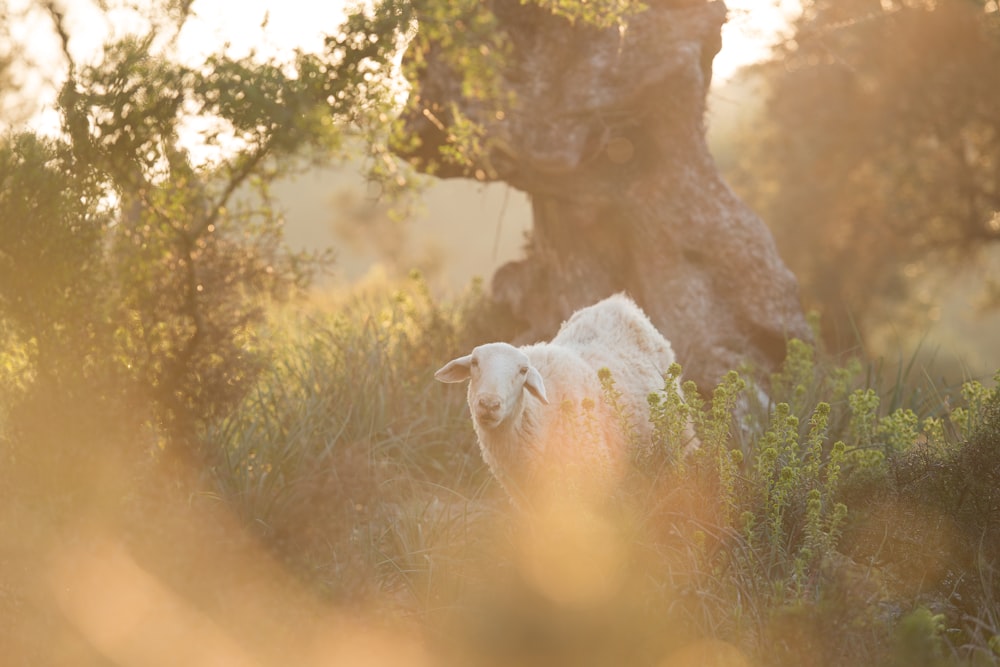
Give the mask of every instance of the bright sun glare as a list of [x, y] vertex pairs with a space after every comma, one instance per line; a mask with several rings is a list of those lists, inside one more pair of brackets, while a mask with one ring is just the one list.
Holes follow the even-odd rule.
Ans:
[[771, 47], [787, 30], [791, 21], [801, 9], [800, 0], [725, 0], [729, 11], [728, 20], [722, 30], [722, 49], [713, 61], [713, 82], [718, 85], [730, 79], [741, 67], [760, 61], [768, 56]]

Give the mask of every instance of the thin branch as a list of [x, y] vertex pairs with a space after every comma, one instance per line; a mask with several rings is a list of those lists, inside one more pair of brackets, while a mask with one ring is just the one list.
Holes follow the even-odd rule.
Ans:
[[45, 7], [53, 21], [55, 29], [60, 39], [62, 52], [67, 61], [69, 69], [68, 81], [73, 82], [75, 78], [76, 65], [75, 60], [70, 52], [69, 45], [70, 36], [65, 26], [65, 17], [63, 13], [57, 9], [54, 2], [46, 2]]
[[201, 225], [193, 230], [193, 235], [197, 237], [203, 233], [212, 225], [216, 223], [223, 210], [235, 192], [254, 172], [258, 166], [271, 152], [273, 138], [266, 141], [231, 173], [229, 180], [223, 191], [212, 206], [209, 214]]

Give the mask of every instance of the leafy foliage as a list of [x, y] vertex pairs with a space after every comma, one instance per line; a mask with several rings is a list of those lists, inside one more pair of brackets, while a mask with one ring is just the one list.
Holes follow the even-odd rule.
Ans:
[[578, 0], [535, 0], [538, 6], [556, 15], [565, 17], [571, 21], [581, 20], [582, 22], [601, 27], [626, 24], [630, 17], [646, 8], [645, 3], [628, 0], [599, 0], [595, 2], [582, 2]]
[[97, 334], [98, 320], [86, 306], [98, 297], [97, 287], [103, 275], [103, 265], [99, 258], [101, 241], [111, 222], [111, 215], [100, 203], [100, 191], [87, 175], [64, 168], [68, 147], [23, 133], [0, 145], [0, 305], [10, 325], [24, 337], [32, 336], [43, 353], [37, 357], [47, 361], [59, 348], [66, 348], [70, 357], [85, 352], [86, 348], [73, 345]]
[[[693, 418], [703, 445], [687, 462], [672, 454], [638, 464], [659, 490], [641, 501], [651, 526], [666, 520], [673, 529], [657, 541], [665, 561], [694, 574], [680, 586], [697, 589], [704, 603], [685, 612], [706, 621], [702, 633], [768, 652], [770, 664], [799, 664], [807, 655], [823, 664], [882, 664], [927, 651], [924, 641], [934, 645], [935, 664], [950, 664], [947, 655], [989, 655], [989, 628], [996, 628], [991, 612], [995, 563], [983, 555], [992, 553], [993, 511], [989, 506], [995, 466], [979, 459], [977, 472], [961, 463], [980, 449], [975, 440], [966, 441], [935, 417], [917, 418], [918, 405], [900, 406], [883, 413], [879, 393], [863, 386], [851, 390], [861, 375], [857, 361], [840, 366], [819, 365], [812, 349], [793, 340], [788, 358], [771, 383], [775, 401], [764, 420], [752, 412], [767, 408], [741, 398], [745, 384], [734, 373], [715, 391], [710, 409], [696, 394], [650, 401], [659, 450], [668, 452], [675, 446], [680, 415]], [[962, 391], [974, 403], [981, 434], [993, 428], [989, 405], [1000, 396], [1000, 387], [988, 389], [972, 381]], [[938, 606], [963, 605], [934, 616], [933, 630], [923, 622], [917, 601], [932, 599]], [[822, 398], [801, 421], [785, 398], [801, 404], [804, 395]], [[851, 633], [857, 644], [849, 648], [822, 638], [835, 627]], [[873, 598], [914, 613], [901, 615], [875, 613], [869, 605]], [[942, 517], [966, 516], [967, 528], [941, 524]], [[946, 582], [968, 576], [969, 586], [957, 591]], [[950, 416], [961, 423], [971, 413], [956, 407]], [[873, 632], [864, 641], [853, 629], [863, 624]], [[679, 368], [667, 375], [668, 391]], [[966, 513], [955, 511], [971, 501]], [[936, 562], [932, 574], [923, 567]]]
[[886, 2], [809, 0], [794, 27], [794, 36], [776, 50], [773, 62], [750, 73], [761, 81], [765, 101], [758, 120], [736, 153], [742, 157], [730, 176], [741, 193], [771, 227], [811, 306], [823, 310], [827, 334], [840, 350], [855, 344], [857, 332], [848, 327], [832, 330], [850, 317], [864, 337], [891, 311], [897, 328], [910, 317], [922, 322], [933, 304], [920, 295], [943, 261], [949, 265], [976, 255], [989, 243], [1000, 239], [1000, 194], [996, 186], [1000, 157], [999, 96], [990, 76], [1000, 51], [1000, 16], [993, 2], [963, 0]]
[[[266, 299], [284, 297], [303, 284], [324, 258], [291, 253], [282, 245], [281, 216], [270, 195], [269, 183], [307, 156], [329, 157], [350, 131], [374, 132], [389, 93], [372, 82], [362, 88], [364, 62], [371, 58], [365, 48], [342, 48], [333, 61], [322, 55], [297, 54], [293, 63], [262, 60], [253, 54], [238, 59], [219, 52], [198, 69], [177, 63], [162, 32], [181, 31], [190, 9], [167, 4], [150, 9], [159, 18], [145, 35], [128, 34], [106, 45], [98, 62], [80, 66], [72, 59], [64, 17], [51, 6], [47, 10], [62, 41], [69, 71], [58, 100], [65, 138], [46, 140], [27, 134], [6, 138], [2, 145], [0, 253], [0, 315], [22, 341], [34, 341], [33, 363], [52, 381], [36, 390], [48, 394], [67, 384], [98, 386], [112, 404], [128, 395], [135, 411], [164, 434], [168, 448], [192, 453], [198, 423], [225, 412], [239, 400], [263, 362], [255, 337]], [[195, 119], [206, 128], [192, 145], [190, 128]]]

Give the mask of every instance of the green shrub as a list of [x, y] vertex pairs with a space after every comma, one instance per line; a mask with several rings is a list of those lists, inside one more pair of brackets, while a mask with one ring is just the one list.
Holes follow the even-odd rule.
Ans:
[[[851, 661], [874, 665], [892, 659], [886, 652], [901, 612], [917, 607], [921, 595], [933, 594], [938, 604], [954, 605], [960, 588], [962, 599], [978, 601], [946, 617], [947, 631], [934, 635], [943, 642], [976, 636], [975, 649], [986, 655], [997, 625], [986, 604], [995, 598], [996, 559], [985, 555], [1000, 553], [995, 530], [998, 521], [997, 416], [990, 414], [997, 393], [972, 382], [963, 388], [961, 406], [932, 415], [925, 404], [900, 402], [899, 396], [919, 397], [896, 386], [877, 390], [867, 385], [857, 360], [840, 366], [818, 361], [808, 346], [792, 341], [787, 362], [771, 380], [776, 401], [765, 419], [735, 373], [725, 379], [708, 404], [689, 387], [683, 402], [670, 387], [680, 368], [668, 372], [665, 396], [649, 399], [660, 459], [639, 461], [639, 467], [667, 479], [671, 498], [687, 493], [696, 500], [650, 509], [659, 522], [668, 515], [675, 539], [667, 538], [658, 547], [674, 565], [679, 557], [691, 575], [685, 585], [696, 589], [703, 601], [693, 613], [704, 619], [701, 631], [763, 651], [776, 642], [796, 641], [828, 654], [821, 663], [844, 651], [822, 627], [865, 628], [864, 639], [850, 646]], [[942, 566], [908, 574], [891, 561], [903, 550], [928, 554], [940, 544], [934, 517], [958, 521], [954, 539], [931, 561]], [[702, 439], [702, 449], [685, 462], [671, 450], [685, 418], [692, 418]], [[920, 576], [925, 584], [950, 581], [953, 590], [899, 586], [900, 576]], [[768, 664], [796, 664], [804, 655], [795, 652]], [[967, 557], [960, 563], [953, 558], [955, 544], [967, 545]], [[924, 508], [930, 497], [948, 497], [929, 514]], [[882, 396], [893, 409], [884, 413]], [[963, 442], [961, 433], [977, 434]]]

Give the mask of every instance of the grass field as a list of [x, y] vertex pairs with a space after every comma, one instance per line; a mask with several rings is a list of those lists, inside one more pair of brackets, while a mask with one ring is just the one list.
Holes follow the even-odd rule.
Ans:
[[[708, 397], [690, 387], [651, 408], [657, 436], [652, 455], [635, 461], [619, 493], [595, 507], [556, 505], [530, 520], [515, 512], [483, 466], [461, 389], [432, 380], [441, 363], [481, 341], [504, 337], [475, 288], [448, 302], [438, 300], [418, 278], [276, 310], [264, 337], [271, 362], [235, 411], [206, 423], [200, 436], [213, 456], [207, 463], [166, 461], [149, 426], [102, 422], [66, 405], [42, 406], [44, 428], [18, 431], [5, 415], [32, 382], [13, 354], [5, 362], [0, 433], [5, 452], [0, 480], [0, 649], [5, 664], [492, 665], [989, 665], [1000, 661], [1000, 579], [1000, 393], [992, 383], [947, 387], [929, 385], [915, 367], [886, 378], [867, 360], [835, 359], [796, 341], [782, 370], [769, 379], [772, 403], [760, 405], [748, 369], [733, 373]], [[679, 423], [693, 419], [704, 444], [688, 459], [672, 449]]]

